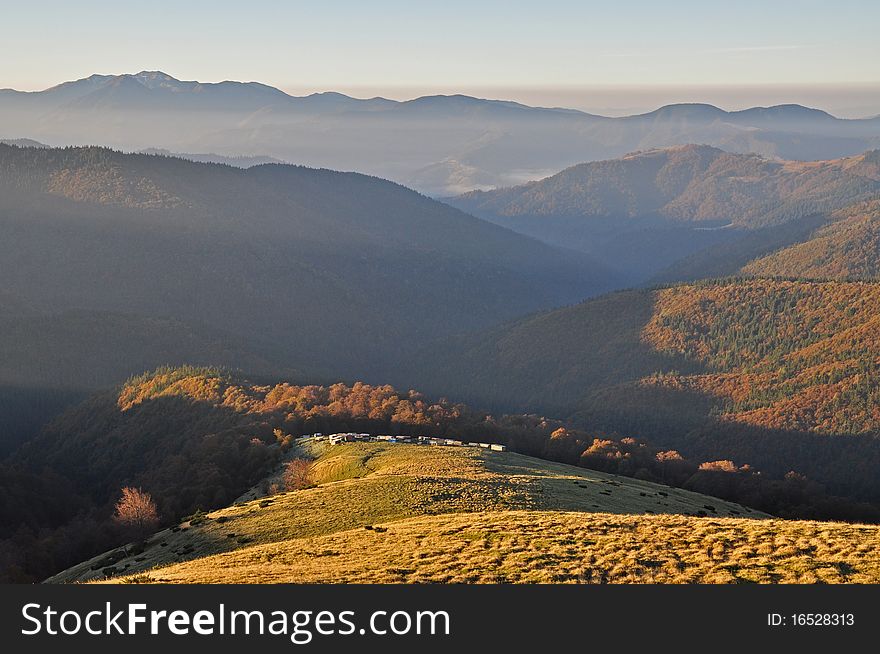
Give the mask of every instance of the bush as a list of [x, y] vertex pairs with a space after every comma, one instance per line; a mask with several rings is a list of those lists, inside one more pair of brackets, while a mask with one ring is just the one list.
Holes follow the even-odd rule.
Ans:
[[283, 478], [284, 488], [289, 491], [307, 488], [313, 485], [312, 476], [311, 463], [308, 459], [302, 458], [297, 458], [288, 462], [285, 467]]

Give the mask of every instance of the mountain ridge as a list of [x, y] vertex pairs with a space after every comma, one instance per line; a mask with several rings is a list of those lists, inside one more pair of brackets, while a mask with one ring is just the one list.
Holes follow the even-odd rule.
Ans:
[[[378, 96], [359, 98], [333, 90], [321, 91], [301, 96], [293, 95], [271, 85], [254, 81], [224, 80], [216, 82], [202, 82], [194, 80], [182, 80], [160, 70], [144, 70], [137, 73], [93, 74], [87, 77], [60, 83], [42, 90], [22, 91], [11, 88], [4, 88], [0, 91], [26, 95], [49, 93], [55, 94], [79, 88], [79, 93], [83, 94], [107, 85], [131, 80], [151, 90], [165, 90], [173, 93], [196, 92], [224, 87], [253, 89], [297, 100], [319, 96], [329, 96], [362, 102], [379, 101], [401, 105], [430, 104], [434, 102], [447, 100], [452, 102], [485, 103], [514, 108], [573, 113], [593, 118], [616, 118], [565, 107], [550, 107], [530, 105], [510, 100], [484, 98], [458, 93], [424, 95], [404, 100], [395, 100]], [[633, 119], [692, 110], [703, 111], [713, 115], [744, 117], [754, 114], [777, 114], [789, 112], [842, 121], [872, 120], [877, 117], [863, 118], [840, 118], [820, 109], [794, 103], [751, 107], [744, 109], [726, 110], [710, 103], [692, 102], [665, 104], [654, 110], [622, 117]]]
[[[814, 160], [849, 156], [880, 145], [880, 121], [841, 119], [815, 109], [789, 105], [732, 111], [695, 103], [666, 106], [652, 112], [621, 118], [600, 116], [566, 108], [529, 106], [521, 103], [456, 94], [423, 96], [400, 101], [383, 98], [357, 98], [331, 91], [298, 97], [259, 82], [215, 82], [181, 81], [157, 70], [133, 74], [96, 75], [35, 92], [0, 91], [0, 120], [9, 134], [59, 145], [97, 144], [127, 150], [154, 148], [235, 156], [262, 155], [315, 167], [359, 171], [399, 182], [436, 197], [479, 188], [505, 186], [584, 162], [619, 156], [634, 150], [686, 142], [703, 142], [734, 152], [756, 152], [773, 158]], [[443, 173], [442, 162], [457, 161], [461, 166]], [[419, 172], [434, 167], [431, 176]]]
[[684, 259], [712, 246], [735, 245], [756, 232], [806, 220], [814, 214], [830, 214], [852, 204], [880, 198], [880, 150], [872, 150], [855, 156], [816, 162], [775, 160], [755, 154], [735, 154], [701, 143], [637, 151], [614, 159], [578, 164], [544, 179], [495, 190], [475, 191], [446, 200], [455, 207], [545, 242], [580, 249], [612, 267], [618, 262], [618, 272], [633, 271], [632, 283], [641, 284]]

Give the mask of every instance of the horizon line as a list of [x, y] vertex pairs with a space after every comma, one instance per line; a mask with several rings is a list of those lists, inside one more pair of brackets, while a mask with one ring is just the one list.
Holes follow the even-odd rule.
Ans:
[[[338, 95], [357, 101], [384, 101], [402, 104], [424, 99], [461, 97], [480, 101], [506, 103], [538, 110], [568, 111], [598, 118], [617, 118], [646, 115], [668, 107], [681, 106], [706, 106], [728, 113], [736, 113], [754, 109], [769, 109], [789, 106], [821, 111], [838, 120], [869, 120], [880, 116], [880, 108], [865, 115], [853, 118], [842, 117], [818, 106], [793, 101], [762, 104], [750, 104], [744, 108], [730, 109], [711, 101], [691, 100], [648, 105], [655, 109], [639, 110], [630, 114], [607, 115], [588, 110], [562, 105], [529, 104], [520, 100], [474, 95], [467, 91], [429, 92], [404, 98], [395, 98], [382, 95], [353, 95], [349, 92], [333, 90], [333, 87], [299, 95], [288, 86], [276, 86], [255, 80], [246, 81], [229, 79], [214, 81], [189, 80], [178, 78], [159, 69], [145, 69], [135, 73], [94, 73], [85, 77], [64, 81], [42, 89], [26, 90], [9, 87], [0, 87], [0, 92], [10, 92], [26, 94], [38, 94], [47, 92], [65, 85], [85, 81], [96, 77], [117, 78], [153, 74], [163, 75], [174, 81], [187, 84], [218, 85], [227, 84], [258, 85], [275, 90], [292, 99], [301, 99], [323, 95]], [[645, 85], [568, 85], [563, 87], [546, 85], [515, 87], [507, 85], [497, 85], [483, 86], [487, 90], [494, 88], [500, 91], [545, 91], [584, 91], [592, 89], [610, 91], [657, 91], [666, 90], [697, 91], [701, 89], [720, 91], [777, 88], [784, 85], [762, 83], [751, 85], [723, 84], [717, 85], [679, 85], [667, 84]], [[828, 88], [880, 87], [879, 82], [843, 82], [804, 84], [788, 83], [789, 88], [803, 90]], [[387, 86], [389, 91], [419, 88], [414, 85]], [[356, 85], [348, 88], [370, 89], [375, 87], [370, 85]]]

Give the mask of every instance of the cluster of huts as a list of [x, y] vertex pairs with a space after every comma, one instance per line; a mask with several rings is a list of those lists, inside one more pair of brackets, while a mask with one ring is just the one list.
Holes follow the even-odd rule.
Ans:
[[320, 433], [306, 434], [302, 437], [319, 442], [325, 441], [332, 445], [349, 442], [377, 442], [402, 443], [421, 445], [463, 447], [477, 447], [502, 452], [507, 450], [506, 445], [475, 442], [467, 442], [453, 439], [439, 438], [425, 436], [395, 435], [373, 435], [366, 433], [336, 433], [327, 435]]

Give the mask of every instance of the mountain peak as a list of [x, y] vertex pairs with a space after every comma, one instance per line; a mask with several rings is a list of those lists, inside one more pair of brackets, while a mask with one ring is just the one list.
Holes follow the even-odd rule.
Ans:
[[131, 79], [141, 84], [151, 90], [167, 90], [175, 92], [192, 90], [203, 85], [196, 81], [182, 81], [168, 74], [161, 71], [142, 71], [133, 75], [123, 75], [119, 77]]
[[157, 70], [151, 71], [144, 70], [132, 76], [137, 78], [150, 79], [160, 79], [166, 81], [171, 81], [178, 82], [181, 81], [168, 74], [162, 71]]
[[789, 103], [764, 107], [754, 107], [742, 110], [730, 112], [731, 116], [747, 117], [751, 118], [784, 119], [790, 120], [795, 119], [835, 119], [835, 117], [825, 111], [793, 103]]
[[178, 84], [182, 83], [181, 81], [168, 74], [161, 71], [142, 71], [138, 73], [130, 76], [144, 83], [160, 83], [158, 84], [169, 83]]
[[713, 105], [705, 103], [676, 103], [663, 106], [654, 111], [634, 116], [636, 118], [652, 117], [659, 118], [686, 118], [693, 119], [697, 118], [712, 119], [724, 116], [728, 113]]

